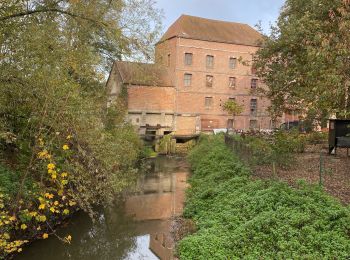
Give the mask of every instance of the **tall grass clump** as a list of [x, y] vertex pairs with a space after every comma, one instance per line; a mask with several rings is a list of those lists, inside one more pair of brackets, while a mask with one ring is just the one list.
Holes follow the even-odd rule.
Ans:
[[182, 239], [178, 245], [178, 254], [181, 259], [350, 259], [350, 208], [343, 206], [319, 187], [309, 186], [302, 182], [293, 188], [284, 183], [273, 181], [253, 181], [249, 175], [249, 171], [225, 145], [222, 137], [208, 137], [202, 139], [198, 146], [193, 149], [188, 158], [193, 172], [190, 182], [191, 186], [188, 190], [184, 216], [193, 220], [197, 227], [197, 232]]

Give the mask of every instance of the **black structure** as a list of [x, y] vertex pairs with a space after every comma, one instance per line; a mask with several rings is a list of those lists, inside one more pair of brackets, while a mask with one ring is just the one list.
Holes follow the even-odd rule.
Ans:
[[336, 148], [350, 148], [350, 120], [332, 119], [330, 119], [329, 122], [329, 154], [331, 154], [333, 150], [334, 150], [336, 154]]

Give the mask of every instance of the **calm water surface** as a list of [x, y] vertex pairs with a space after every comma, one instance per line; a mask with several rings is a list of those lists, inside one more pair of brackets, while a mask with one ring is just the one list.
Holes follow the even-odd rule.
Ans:
[[183, 159], [160, 157], [149, 162], [148, 171], [140, 175], [137, 185], [137, 192], [127, 197], [125, 201], [114, 206], [100, 211], [97, 219], [94, 224], [85, 213], [79, 212], [63, 227], [58, 230], [57, 234], [64, 237], [69, 233], [73, 238], [72, 243], [68, 245], [63, 243], [55, 236], [51, 236], [47, 239], [36, 241], [23, 249], [23, 253], [17, 256], [15, 260], [46, 260], [79, 259], [89, 260], [120, 259], [172, 259], [173, 249], [173, 243], [170, 234], [171, 217], [182, 214], [188, 171], [187, 166]]

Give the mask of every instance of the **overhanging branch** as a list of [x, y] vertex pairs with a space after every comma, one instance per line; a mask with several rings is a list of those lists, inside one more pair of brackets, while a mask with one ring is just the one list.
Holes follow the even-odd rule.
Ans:
[[45, 8], [45, 9], [27, 10], [29, 11], [21, 12], [17, 13], [2, 17], [0, 17], [0, 21], [4, 21], [15, 18], [31, 15], [39, 13], [45, 13], [52, 12], [59, 13], [73, 17], [89, 21], [95, 23], [99, 23], [104, 25], [106, 25], [102, 23], [88, 17], [87, 17], [69, 12], [69, 11], [62, 10], [57, 8]]

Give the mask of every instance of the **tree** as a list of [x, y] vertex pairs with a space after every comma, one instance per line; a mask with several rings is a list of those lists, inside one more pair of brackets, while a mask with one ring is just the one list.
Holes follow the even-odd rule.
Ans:
[[[115, 59], [139, 59], [146, 60], [152, 56], [152, 47], [160, 31], [160, 12], [154, 6], [154, 2], [150, 0], [88, 0], [84, 1], [70, 0], [9, 0], [0, 2], [0, 179], [15, 180], [14, 189], [6, 189], [7, 182], [0, 181], [0, 197], [7, 198], [4, 202], [7, 213], [15, 215], [26, 209], [18, 202], [24, 202], [28, 210], [36, 210], [39, 203], [41, 211], [47, 210], [43, 201], [48, 201], [54, 196], [73, 200], [81, 208], [92, 214], [93, 205], [109, 203], [114, 197], [115, 193], [124, 190], [133, 180], [133, 164], [138, 157], [139, 140], [131, 125], [125, 119], [125, 108], [121, 101], [108, 109], [105, 85], [105, 76]], [[15, 222], [22, 225], [23, 229], [16, 225], [16, 230], [30, 230], [29, 224]], [[7, 190], [11, 190], [11, 194], [1, 194]], [[52, 213], [56, 215], [56, 210], [52, 207]], [[0, 227], [1, 236], [4, 227]], [[39, 221], [46, 216], [40, 216]]]
[[[235, 117], [239, 115], [243, 112], [244, 108], [244, 106], [240, 104], [239, 104], [234, 100], [229, 100], [225, 102], [223, 106], [223, 110], [230, 114], [233, 118], [234, 121], [235, 119]], [[228, 127], [227, 125], [227, 133], [229, 129], [228, 130], [229, 125]]]
[[287, 0], [278, 19], [276, 26], [272, 27], [271, 35], [265, 37], [262, 48], [257, 53], [257, 59], [255, 65], [258, 74], [266, 83], [269, 88], [265, 93], [272, 101], [271, 111], [276, 117], [281, 115], [286, 109], [298, 110], [303, 114], [311, 111], [319, 121], [332, 114], [343, 116], [349, 115], [350, 104], [349, 100], [350, 50], [350, 25], [349, 6], [338, 0], [316, 0], [312, 1], [292, 0]]

